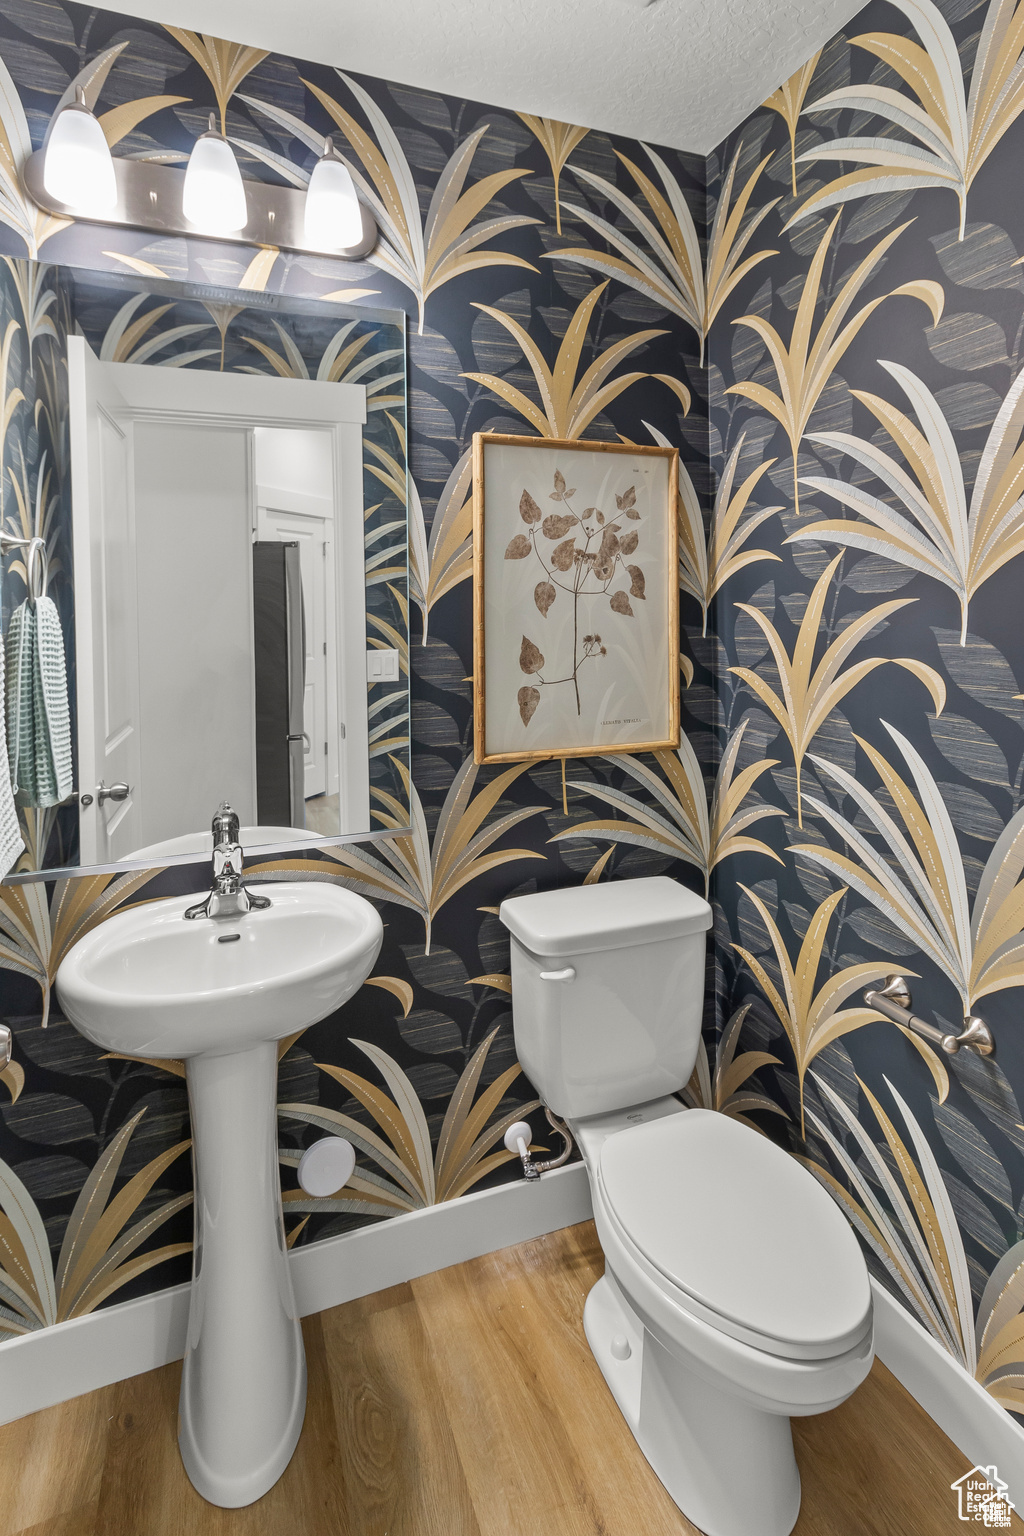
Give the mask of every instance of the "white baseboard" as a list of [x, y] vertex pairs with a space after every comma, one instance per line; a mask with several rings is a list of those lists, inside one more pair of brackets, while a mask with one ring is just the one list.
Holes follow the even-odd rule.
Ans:
[[1024, 1431], [891, 1294], [873, 1280], [876, 1354], [940, 1428], [957, 1445], [971, 1465], [995, 1465], [1018, 1512], [1024, 1512]]
[[[582, 1162], [549, 1173], [536, 1183], [514, 1182], [394, 1218], [292, 1251], [290, 1262], [299, 1312], [304, 1316], [591, 1218], [590, 1186]], [[190, 1287], [183, 1284], [0, 1344], [0, 1424], [183, 1357]], [[1018, 1510], [1024, 1510], [1024, 1432], [891, 1295], [874, 1283], [877, 1355], [972, 1464], [996, 1465]]]
[[[305, 1316], [476, 1257], [588, 1220], [592, 1213], [589, 1185], [582, 1162], [546, 1173], [538, 1182], [515, 1181], [293, 1250], [290, 1262], [299, 1312]], [[180, 1359], [184, 1354], [190, 1286], [181, 1285], [0, 1343], [0, 1425], [68, 1399]]]

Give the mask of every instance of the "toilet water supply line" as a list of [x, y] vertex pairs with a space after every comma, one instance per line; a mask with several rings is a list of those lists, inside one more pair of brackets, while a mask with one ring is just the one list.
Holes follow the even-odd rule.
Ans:
[[558, 1168], [567, 1162], [573, 1150], [573, 1138], [567, 1126], [556, 1118], [545, 1105], [545, 1115], [552, 1128], [564, 1139], [564, 1149], [558, 1157], [540, 1162], [534, 1160], [530, 1149], [529, 1142], [532, 1132], [530, 1125], [524, 1121], [515, 1122], [505, 1133], [504, 1144], [508, 1151], [519, 1156], [522, 1163], [524, 1175], [527, 1181], [538, 1181], [542, 1173]]

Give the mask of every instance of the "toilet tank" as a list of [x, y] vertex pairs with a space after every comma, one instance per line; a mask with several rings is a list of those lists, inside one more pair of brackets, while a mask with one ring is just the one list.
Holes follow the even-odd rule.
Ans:
[[507, 899], [498, 913], [511, 935], [511, 974], [515, 1044], [520, 1063], [546, 1105], [562, 1117], [578, 1118], [628, 1107], [677, 1091], [688, 1081], [697, 1056], [703, 1007], [706, 933], [713, 920], [707, 901], [665, 876], [553, 890]]

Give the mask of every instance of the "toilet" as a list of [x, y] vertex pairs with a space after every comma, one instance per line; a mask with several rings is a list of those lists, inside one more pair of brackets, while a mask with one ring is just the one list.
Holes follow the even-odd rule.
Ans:
[[853, 1231], [833, 1199], [801, 1164], [749, 1127], [720, 1113], [686, 1108], [674, 1095], [689, 1079], [700, 1042], [706, 938], [713, 917], [708, 903], [670, 878], [655, 876], [508, 898], [499, 908], [510, 934], [514, 1033], [518, 1058], [546, 1107], [569, 1123], [585, 1160], [606, 1270], [587, 1297], [583, 1322], [588, 1343], [620, 1410], [651, 1466], [679, 1508], [706, 1536], [788, 1536], [800, 1510], [800, 1484], [789, 1419], [836, 1408], [864, 1381], [873, 1361], [872, 1299], [866, 1265]]

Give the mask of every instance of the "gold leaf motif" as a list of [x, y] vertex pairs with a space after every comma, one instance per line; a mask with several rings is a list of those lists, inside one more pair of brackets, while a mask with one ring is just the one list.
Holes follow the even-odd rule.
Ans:
[[534, 598], [537, 608], [545, 618], [556, 597], [556, 588], [549, 582], [541, 582], [535, 587]]
[[554, 568], [563, 572], [568, 571], [573, 562], [575, 551], [575, 540], [571, 538], [556, 547], [551, 556], [551, 563]]
[[628, 595], [623, 591], [620, 590], [611, 595], [610, 604], [613, 611], [628, 616], [634, 616], [632, 608], [630, 604]]
[[628, 565], [627, 569], [631, 579], [631, 595], [639, 599], [645, 600], [645, 578], [642, 569], [636, 565]]
[[527, 674], [537, 673], [544, 665], [544, 656], [536, 645], [524, 635], [522, 641], [519, 663], [522, 671]]
[[524, 534], [516, 534], [507, 546], [504, 557], [506, 560], [513, 559], [521, 559], [527, 557], [531, 551], [531, 545], [529, 540]]
[[519, 504], [520, 517], [528, 524], [533, 524], [540, 521], [542, 514], [538, 505], [528, 490], [524, 489]]
[[524, 686], [518, 690], [518, 703], [520, 715], [524, 726], [528, 726], [537, 707], [540, 699], [539, 689], [533, 686]]

